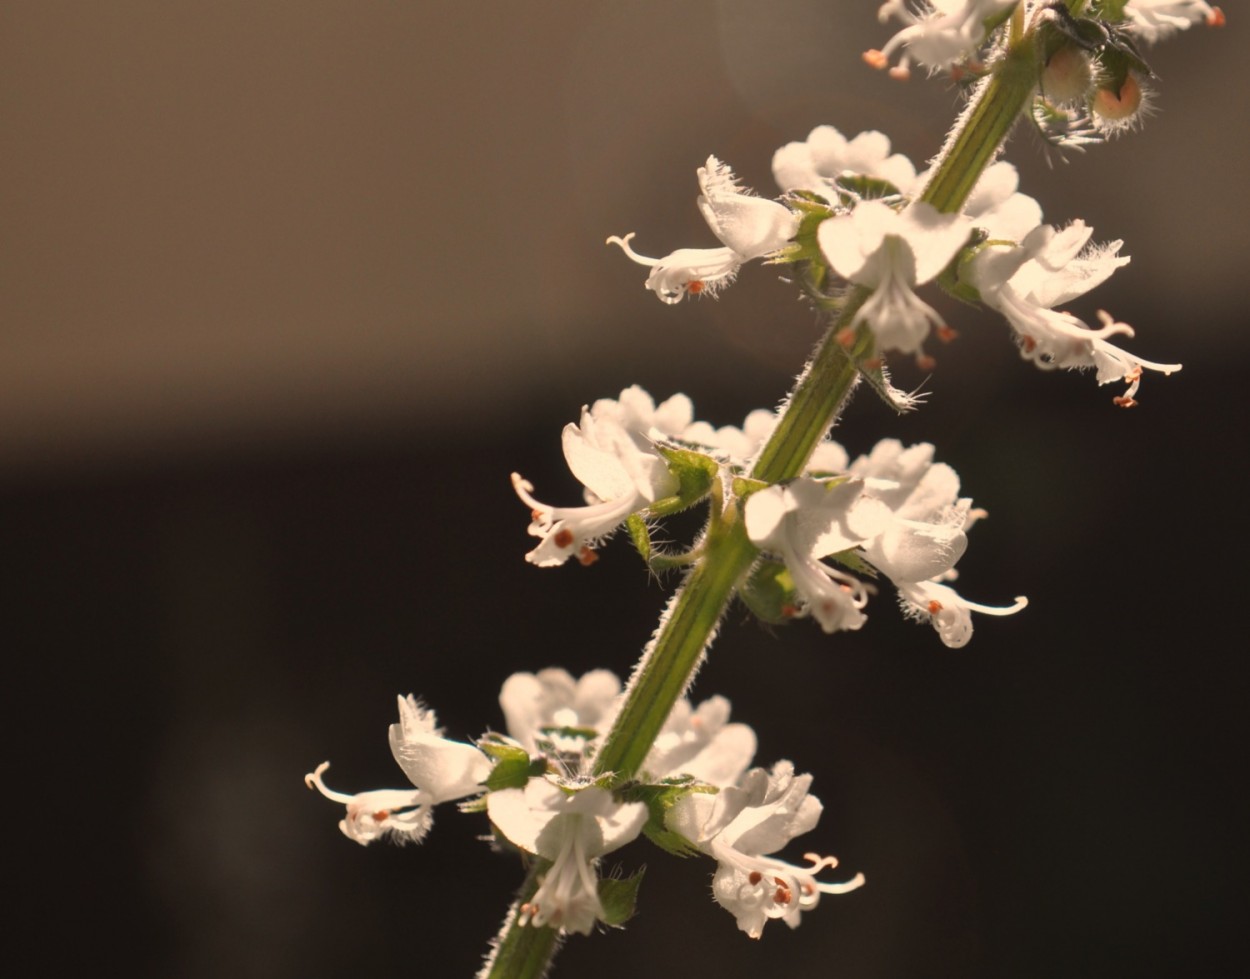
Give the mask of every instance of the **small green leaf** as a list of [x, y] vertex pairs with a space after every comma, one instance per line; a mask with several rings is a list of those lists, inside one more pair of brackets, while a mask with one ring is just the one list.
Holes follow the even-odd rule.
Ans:
[[[541, 759], [532, 762], [527, 752], [518, 746], [484, 739], [477, 745], [484, 753], [495, 760], [495, 764], [483, 785], [489, 791], [497, 791], [503, 789], [524, 787], [532, 774], [540, 774], [546, 765]], [[536, 764], [539, 772], [533, 771]]]
[[598, 883], [598, 895], [603, 911], [600, 919], [606, 924], [613, 927], [622, 927], [636, 912], [637, 894], [645, 872], [645, 866], [628, 878], [601, 878]]
[[648, 510], [653, 516], [666, 516], [686, 509], [705, 498], [711, 490], [719, 469], [719, 463], [709, 455], [693, 450], [657, 444], [657, 450], [666, 459], [670, 473], [677, 478], [679, 485], [677, 493], [652, 503]]
[[626, 527], [632, 542], [644, 562], [650, 563], [652, 556], [652, 546], [648, 527], [642, 517], [637, 514], [631, 514], [626, 520]]
[[686, 857], [697, 855], [700, 851], [686, 838], [668, 829], [666, 823], [667, 812], [684, 796], [693, 792], [714, 794], [718, 791], [715, 787], [695, 781], [692, 777], [685, 775], [661, 780], [657, 783], [631, 782], [619, 789], [619, 799], [629, 802], [642, 802], [648, 806], [648, 820], [643, 829], [644, 834], [662, 849], [675, 856]]
[[739, 501], [743, 501], [753, 494], [768, 487], [770, 483], [745, 476], [736, 476], [732, 481], [732, 490], [735, 496]]
[[760, 562], [740, 589], [739, 596], [747, 606], [759, 619], [770, 624], [784, 624], [792, 618], [797, 604], [793, 580], [783, 564], [766, 560]]

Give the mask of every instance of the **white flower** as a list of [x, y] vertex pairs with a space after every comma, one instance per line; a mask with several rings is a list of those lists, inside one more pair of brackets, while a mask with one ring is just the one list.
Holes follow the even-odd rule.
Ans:
[[769, 255], [783, 248], [798, 230], [798, 216], [779, 203], [758, 197], [741, 188], [729, 166], [710, 156], [705, 165], [697, 171], [701, 194], [696, 204], [723, 247], [707, 249], [684, 248], [658, 259], [640, 255], [630, 245], [635, 233], [607, 238], [607, 243], [618, 245], [633, 261], [652, 268], [644, 285], [666, 303], [678, 303], [687, 293], [712, 295], [731, 282], [744, 262]]
[[550, 926], [563, 932], [589, 933], [604, 911], [598, 897], [597, 858], [636, 839], [646, 821], [648, 811], [644, 803], [617, 803], [608, 791], [592, 786], [569, 792], [544, 779], [531, 779], [525, 788], [502, 789], [486, 796], [489, 818], [501, 834], [515, 846], [553, 862], [531, 900], [521, 908], [520, 925]]
[[375, 790], [352, 795], [330, 790], [322, 778], [330, 763], [325, 761], [305, 777], [305, 783], [333, 801], [346, 804], [346, 817], [338, 824], [345, 835], [363, 845], [388, 835], [398, 843], [420, 842], [432, 823], [432, 805], [479, 793], [493, 765], [476, 746], [443, 738], [434, 713], [410, 696], [399, 698], [399, 723], [390, 726], [390, 740], [394, 757], [417, 790]]
[[941, 327], [940, 316], [914, 293], [914, 287], [929, 282], [943, 270], [967, 240], [973, 225], [968, 217], [941, 213], [927, 203], [916, 203], [899, 213], [880, 201], [864, 201], [851, 214], [834, 217], [819, 224], [818, 239], [822, 252], [836, 273], [853, 282], [873, 288], [873, 294], [855, 315], [854, 324], [867, 321], [882, 349], [896, 349], [906, 353], [918, 352], [931, 327]]
[[607, 669], [593, 670], [576, 680], [564, 669], [550, 668], [536, 673], [515, 673], [506, 680], [498, 697], [508, 732], [531, 756], [553, 753], [570, 762], [576, 774], [586, 759], [586, 748], [593, 739], [606, 733], [619, 706], [621, 684], [618, 677]]
[[907, 25], [887, 42], [882, 49], [865, 52], [864, 59], [875, 68], [884, 68], [899, 49], [903, 52], [897, 66], [889, 72], [894, 78], [908, 78], [911, 59], [932, 71], [943, 69], [974, 54], [986, 38], [985, 21], [1013, 7], [1019, 0], [930, 0], [917, 4], [921, 13], [913, 13], [905, 0], [887, 0], [879, 10], [879, 18], [884, 24], [892, 15]]
[[748, 414], [741, 428], [730, 425], [715, 428], [705, 421], [696, 421], [681, 433], [678, 440], [702, 447], [723, 458], [729, 465], [744, 468], [755, 455], [775, 428], [778, 420], [776, 413], [765, 409], [756, 409]]
[[889, 138], [878, 131], [864, 131], [848, 141], [835, 127], [823, 125], [811, 130], [805, 142], [791, 142], [776, 151], [772, 163], [774, 178], [782, 191], [803, 190], [815, 192], [835, 204], [838, 199], [836, 180], [845, 175], [862, 175], [888, 181], [906, 195], [917, 181], [915, 167], [907, 157], [899, 153], [891, 155]]
[[1000, 608], [967, 602], [949, 587], [938, 582], [955, 577], [954, 566], [967, 547], [966, 529], [986, 513], [972, 508], [971, 498], [959, 498], [959, 476], [947, 465], [933, 462], [934, 447], [926, 442], [905, 449], [898, 440], [882, 440], [868, 456], [862, 456], [851, 465], [851, 472], [864, 479], [869, 492], [894, 512], [883, 531], [863, 546], [867, 560], [897, 586], [903, 611], [910, 617], [931, 622], [945, 645], [953, 649], [964, 646], [972, 636], [971, 610], [994, 615], [1010, 615], [1026, 607], [1027, 600], [1018, 596], [1011, 606]]
[[822, 894], [846, 893], [865, 884], [861, 873], [845, 883], [820, 883], [815, 875], [838, 864], [835, 858], [806, 854], [809, 866], [797, 866], [771, 856], [789, 843], [791, 839], [815, 828], [823, 808], [817, 798], [809, 794], [811, 775], [796, 776], [791, 762], [777, 762], [771, 773], [757, 768], [747, 774], [739, 787], [728, 787], [713, 795], [692, 792], [682, 797], [665, 817], [668, 827], [717, 860], [718, 867], [713, 880], [713, 898], [734, 915], [741, 930], [758, 939], [768, 920], [779, 918], [792, 928], [798, 926], [802, 912], [815, 908]]
[[806, 608], [826, 632], [860, 629], [867, 617], [862, 612], [868, 597], [867, 588], [854, 577], [822, 563], [821, 558], [857, 547], [881, 531], [890, 515], [886, 506], [863, 495], [863, 482], [858, 479], [817, 480], [801, 477], [785, 485], [772, 485], [749, 496], [745, 504], [744, 523], [749, 539], [764, 551], [777, 555], [785, 565]]
[[754, 755], [757, 742], [754, 731], [744, 723], [729, 723], [730, 703], [725, 697], [715, 696], [704, 701], [695, 710], [688, 699], [682, 698], [674, 707], [642, 766], [642, 770], [655, 780], [678, 775], [686, 775], [708, 784], [720, 787], [735, 784], [747, 769]]
[[693, 421], [690, 400], [679, 393], [657, 407], [647, 392], [636, 386], [622, 391], [619, 402], [606, 398], [583, 410], [580, 424], [565, 426], [562, 439], [565, 458], [573, 474], [585, 485], [586, 507], [553, 507], [538, 501], [532, 495], [533, 486], [518, 474], [512, 474], [513, 489], [532, 509], [533, 519], [528, 532], [542, 540], [525, 558], [541, 567], [558, 566], [575, 554], [584, 564], [594, 561], [593, 545], [616, 530], [630, 515], [675, 492], [679, 485], [654, 445], [656, 440], [677, 435]]
[[1222, 27], [1226, 20], [1221, 9], [1201, 0], [1129, 0], [1124, 9], [1127, 30], [1147, 43], [1154, 43], [1201, 20], [1211, 27]]
[[900, 603], [907, 615], [919, 621], [928, 621], [933, 625], [942, 641], [949, 648], [962, 648], [970, 639], [973, 631], [971, 611], [998, 616], [1012, 615], [1028, 605], [1026, 597], [1018, 596], [1010, 607], [993, 607], [967, 601], [951, 588], [936, 581], [896, 582], [900, 595]]
[[1133, 335], [1132, 328], [1100, 312], [1101, 329], [1090, 328], [1074, 315], [1052, 309], [1093, 289], [1130, 260], [1119, 255], [1119, 240], [1102, 246], [1087, 246], [1093, 230], [1079, 220], [1060, 231], [1044, 224], [1029, 234], [1019, 246], [991, 242], [972, 259], [967, 275], [985, 303], [1003, 314], [1019, 336], [1022, 356], [1044, 368], [1080, 369], [1094, 367], [1099, 385], [1123, 379], [1130, 387], [1114, 401], [1126, 407], [1134, 405], [1143, 368], [1168, 374], [1181, 369], [1181, 365], [1151, 362], [1135, 356], [1109, 343], [1106, 338], [1118, 334]]
[[964, 206], [964, 213], [975, 226], [984, 230], [989, 239], [1004, 239], [1017, 242], [1042, 223], [1042, 209], [1035, 199], [1017, 191], [1019, 179], [1015, 166], [1000, 160], [988, 167], [981, 176]]

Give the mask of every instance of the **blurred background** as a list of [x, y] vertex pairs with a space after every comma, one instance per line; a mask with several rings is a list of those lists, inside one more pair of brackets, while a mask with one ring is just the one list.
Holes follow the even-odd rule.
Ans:
[[[559, 430], [585, 403], [639, 382], [661, 399], [680, 389], [717, 425], [779, 400], [818, 335], [815, 319], [771, 269], [753, 265], [722, 299], [663, 307], [605, 236], [633, 231], [644, 254], [715, 244], [695, 207], [695, 169], [713, 152], [767, 197], [772, 150], [826, 122], [849, 134], [877, 127], [918, 162], [938, 149], [958, 99], [942, 79], [901, 84], [863, 66], [859, 54], [887, 38], [872, 2], [709, 0], [500, 4], [226, 0], [0, 3], [0, 541], [12, 695], [13, 891], [21, 907], [12, 961], [28, 975], [109, 966], [135, 976], [471, 975], [520, 871], [478, 840], [486, 824], [446, 808], [422, 847], [353, 846], [335, 828], [341, 811], [303, 788], [301, 776], [328, 757], [331, 784], [348, 792], [403, 784], [385, 743], [398, 692], [424, 696], [454, 737], [502, 724], [494, 698], [509, 672], [555, 665], [628, 672], [672, 584], [650, 580], [625, 540], [611, 542], [595, 566], [540, 570], [525, 564], [527, 514], [507, 484], [518, 469], [553, 503], [580, 499], [559, 453]], [[863, 632], [826, 637], [808, 622], [770, 631], [733, 611], [693, 694], [723, 693], [760, 733], [760, 763], [786, 757], [815, 775], [825, 819], [793, 848], [834, 852], [870, 885], [752, 943], [709, 898], [711, 862], [670, 860], [644, 841], [615, 855], [626, 869], [648, 863], [640, 916], [623, 932], [569, 941], [558, 975], [674, 974], [692, 960], [725, 976], [812, 970], [848, 977], [1217, 975], [1241, 946], [1232, 905], [1241, 898], [1244, 815], [1233, 806], [1244, 771], [1245, 642], [1230, 620], [1244, 602], [1246, 412], [1242, 400], [1250, 81], [1233, 63], [1243, 28], [1232, 9], [1224, 32], [1195, 29], [1153, 50], [1158, 110], [1141, 132], [1062, 163], [1021, 130], [1007, 152], [1054, 224], [1084, 217], [1102, 238], [1123, 238], [1134, 262], [1075, 310], [1108, 309], [1139, 328], [1133, 352], [1186, 365], [1183, 374], [1146, 377], [1139, 409], [1120, 412], [1089, 375], [1041, 373], [1019, 359], [1002, 323], [949, 303], [942, 307], [961, 335], [929, 378], [900, 362], [897, 381], [932, 392], [924, 410], [899, 420], [862, 392], [837, 433], [854, 456], [884, 436], [933, 441], [992, 519], [977, 528], [959, 580], [965, 597], [995, 605], [1027, 593], [1033, 604], [1015, 619], [980, 619], [971, 646], [953, 652], [878, 595]]]

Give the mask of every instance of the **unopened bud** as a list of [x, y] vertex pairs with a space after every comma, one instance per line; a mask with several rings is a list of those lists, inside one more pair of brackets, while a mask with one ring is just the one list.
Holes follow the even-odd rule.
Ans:
[[1128, 73], [1118, 91], [1113, 89], [1099, 88], [1091, 102], [1091, 108], [1094, 113], [1110, 122], [1122, 122], [1128, 120], [1138, 113], [1141, 107], [1143, 98], [1142, 89], [1134, 74]]
[[1075, 45], [1065, 44], [1051, 55], [1042, 72], [1041, 87], [1047, 98], [1057, 104], [1077, 102], [1085, 98], [1093, 82], [1093, 77], [1090, 58], [1087, 53]]

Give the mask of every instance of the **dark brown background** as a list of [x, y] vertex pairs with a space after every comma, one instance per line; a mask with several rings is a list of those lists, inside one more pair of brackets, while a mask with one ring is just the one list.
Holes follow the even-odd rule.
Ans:
[[[300, 776], [327, 756], [343, 789], [399, 784], [384, 741], [396, 692], [424, 694], [459, 737], [501, 723], [493, 697], [508, 672], [550, 665], [628, 669], [666, 595], [619, 540], [595, 567], [540, 571], [524, 565], [526, 511], [509, 493], [506, 474], [519, 468], [553, 501], [577, 498], [559, 457], [559, 429], [583, 403], [639, 381], [661, 397], [683, 389], [720, 425], [779, 399], [816, 335], [812, 319], [768, 268], [751, 268], [723, 299], [663, 307], [604, 236], [635, 230], [643, 252], [714, 243], [693, 206], [695, 167], [715, 152], [767, 195], [771, 150], [827, 121], [849, 134], [877, 126], [918, 161], [939, 146], [955, 100], [940, 80], [899, 85], [861, 65], [858, 52], [885, 39], [871, 3], [632, 2], [628, 3], [119, 2], [0, 4], [0, 515], [15, 763], [8, 775], [25, 973], [108, 967], [139, 976], [470, 975], [518, 871], [474, 839], [485, 826], [448, 808], [422, 848], [355, 847], [336, 832], [337, 810], [302, 788]], [[899, 422], [862, 394], [839, 434], [854, 453], [883, 436], [934, 440], [993, 519], [976, 529], [960, 582], [967, 596], [993, 603], [1027, 592], [1034, 604], [1015, 620], [981, 620], [970, 648], [950, 652], [878, 596], [864, 632], [827, 638], [805, 623], [771, 634], [733, 612], [695, 694], [725, 693], [761, 733], [761, 762], [787, 757], [814, 773], [827, 815], [803, 846], [835, 852], [871, 884], [752, 944], [707, 897], [710, 863], [675, 863], [641, 842], [619, 859], [650, 864], [640, 917], [625, 933], [571, 941], [560, 975], [674, 974], [692, 965], [734, 976], [807, 970], [852, 977], [1211, 975], [1237, 947], [1230, 927], [1244, 823], [1234, 821], [1233, 788], [1243, 780], [1243, 541], [1246, 165], [1250, 85], [1236, 69], [1243, 29], [1233, 9], [1225, 32], [1192, 31], [1156, 50], [1160, 111], [1141, 133], [1051, 167], [1030, 134], [1018, 133], [1009, 152], [1054, 223], [1082, 216], [1135, 259], [1078, 311], [1106, 308], [1140, 328], [1132, 350], [1187, 366], [1173, 378], [1147, 377], [1139, 410], [1118, 412], [1088, 376], [1042, 374], [1020, 361], [996, 320], [944, 306], [963, 339], [940, 352], [929, 407]]]

